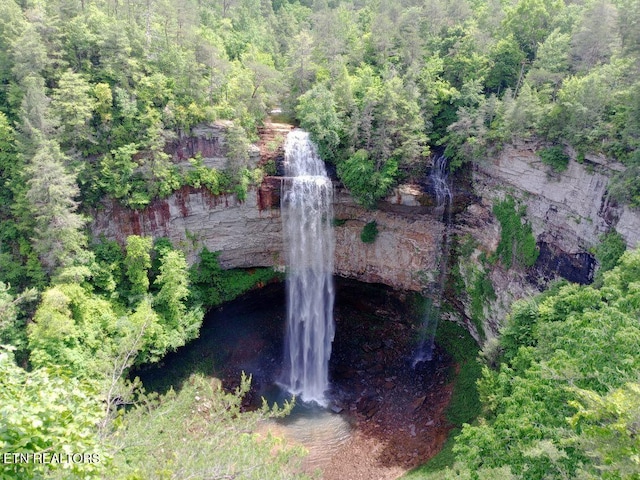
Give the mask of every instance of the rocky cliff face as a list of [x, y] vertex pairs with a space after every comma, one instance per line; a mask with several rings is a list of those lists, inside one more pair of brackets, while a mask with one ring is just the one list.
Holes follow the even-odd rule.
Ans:
[[[358, 206], [345, 190], [336, 189], [334, 210], [336, 221], [336, 275], [367, 282], [385, 284], [397, 289], [419, 291], [441, 295], [441, 270], [445, 268], [449, 276], [447, 292], [456, 311], [449, 314], [452, 319], [465, 324], [479, 341], [496, 335], [512, 302], [536, 292], [549, 280], [560, 277], [583, 283], [591, 282], [596, 264], [589, 250], [599, 242], [600, 235], [614, 228], [624, 237], [630, 248], [640, 244], [640, 214], [610, 201], [607, 195], [607, 185], [611, 170], [622, 168], [597, 157], [588, 158], [583, 165], [573, 160], [562, 174], [552, 172], [535, 153], [540, 146], [532, 143], [506, 147], [493, 161], [474, 166], [470, 176], [455, 189], [453, 223], [449, 228], [452, 252], [443, 252], [444, 224], [434, 212], [432, 196], [424, 185], [402, 185], [375, 211], [368, 211]], [[123, 242], [131, 234], [166, 237], [186, 252], [190, 262], [195, 262], [202, 247], [221, 252], [219, 259], [223, 268], [246, 268], [258, 266], [284, 267], [281, 219], [279, 209], [280, 178], [268, 176], [260, 187], [251, 189], [242, 203], [233, 195], [214, 196], [205, 191], [185, 187], [166, 199], [156, 201], [142, 211], [129, 210], [110, 200], [105, 200], [101, 208], [93, 212], [92, 233]], [[504, 269], [499, 262], [487, 262], [499, 244], [501, 227], [492, 212], [493, 204], [509, 195], [527, 210], [522, 220], [531, 224], [540, 254], [534, 267]], [[175, 161], [180, 162], [198, 152], [202, 153], [205, 164], [223, 166], [223, 127], [196, 130], [195, 135], [171, 147]], [[268, 130], [259, 146], [262, 157], [255, 157], [255, 164], [271, 160], [277, 172], [282, 155], [281, 143], [290, 127]], [[379, 233], [375, 243], [366, 244], [359, 238], [364, 224], [376, 221]]]
[[[473, 317], [470, 298], [463, 298], [459, 306], [463, 318], [478, 339], [496, 335], [512, 302], [535, 293], [551, 280], [561, 278], [580, 283], [590, 283], [597, 267], [596, 260], [590, 252], [599, 242], [602, 235], [615, 229], [623, 236], [630, 249], [640, 245], [640, 212], [635, 212], [610, 200], [607, 191], [608, 181], [613, 172], [624, 167], [595, 156], [587, 157], [582, 164], [575, 161], [575, 154], [564, 172], [558, 174], [542, 163], [536, 152], [541, 146], [535, 143], [507, 146], [493, 161], [473, 166], [473, 188], [479, 199], [467, 207], [456, 219], [455, 230], [460, 237], [471, 236], [476, 246], [466, 258], [460, 258], [457, 267], [461, 272], [468, 292], [472, 288], [473, 276], [484, 275], [491, 280], [495, 296], [484, 297], [482, 324], [468, 321]], [[539, 252], [537, 262], [530, 269], [514, 268], [506, 270], [498, 264], [491, 265], [485, 260], [499, 245], [501, 227], [492, 213], [493, 204], [509, 195], [527, 210], [522, 220], [531, 224]]]
[[105, 200], [100, 209], [93, 213], [92, 232], [95, 237], [101, 235], [124, 243], [128, 235], [137, 235], [167, 238], [186, 253], [189, 263], [195, 262], [200, 251], [205, 247], [211, 251], [220, 251], [219, 261], [223, 268], [244, 268], [260, 266], [281, 266], [282, 242], [280, 212], [276, 209], [259, 209], [260, 191], [255, 188], [249, 191], [245, 200], [240, 202], [235, 195], [225, 195], [215, 196], [203, 189], [196, 190], [186, 186], [166, 199], [156, 200], [144, 210], [136, 211], [124, 207], [112, 200]]
[[[282, 229], [279, 207], [281, 180], [277, 177], [266, 177], [261, 186], [249, 189], [245, 201], [240, 201], [233, 195], [214, 196], [207, 191], [185, 187], [165, 199], [156, 200], [144, 210], [136, 211], [123, 207], [115, 201], [106, 199], [98, 210], [92, 212], [91, 230], [94, 237], [104, 236], [123, 243], [130, 234], [168, 238], [175, 245], [184, 250], [190, 263], [197, 261], [198, 254], [204, 246], [211, 251], [220, 251], [219, 261], [223, 268], [245, 268], [263, 266], [284, 269]], [[382, 283], [401, 290], [421, 290], [437, 278], [443, 226], [435, 217], [408, 209], [403, 213], [368, 211], [356, 205], [346, 191], [337, 188], [335, 197], [336, 235], [336, 252], [335, 267], [337, 275], [371, 283]], [[224, 124], [218, 124], [196, 129], [193, 134], [172, 145], [170, 151], [177, 163], [186, 163], [187, 159], [200, 152], [205, 165], [221, 168], [225, 165], [224, 152]], [[259, 147], [261, 158], [252, 164], [273, 161], [273, 166], [277, 171], [282, 160], [282, 143], [291, 127], [278, 125], [263, 130]], [[380, 232], [374, 244], [365, 244], [359, 239], [363, 226], [370, 221], [376, 221]]]
[[[223, 268], [245, 268], [263, 266], [284, 269], [282, 229], [279, 207], [279, 179], [272, 177], [259, 188], [250, 189], [245, 200], [241, 203], [234, 195], [214, 196], [206, 191], [185, 187], [164, 200], [157, 200], [142, 211], [130, 210], [111, 200], [105, 200], [101, 209], [93, 213], [92, 232], [123, 243], [128, 235], [138, 235], [167, 238], [186, 252], [189, 263], [195, 262], [202, 247], [221, 252], [219, 260]], [[381, 283], [403, 290], [421, 290], [424, 284], [433, 281], [436, 276], [443, 227], [441, 223], [430, 217], [365, 210], [357, 205], [343, 189], [336, 192], [335, 214], [337, 219], [335, 268], [338, 275], [371, 283]], [[359, 238], [364, 224], [376, 220], [380, 234], [373, 244], [365, 244]]]
[[[434, 289], [439, 277], [439, 271], [442, 255], [442, 241], [444, 233], [444, 224], [432, 213], [419, 213], [410, 208], [405, 209], [402, 213], [382, 210], [369, 211], [357, 205], [346, 190], [338, 190], [334, 210], [337, 223], [335, 230], [336, 240], [335, 267], [337, 275], [371, 283], [381, 283], [400, 289], [418, 291]], [[365, 225], [375, 220], [379, 233], [373, 243], [364, 243], [360, 236]]]

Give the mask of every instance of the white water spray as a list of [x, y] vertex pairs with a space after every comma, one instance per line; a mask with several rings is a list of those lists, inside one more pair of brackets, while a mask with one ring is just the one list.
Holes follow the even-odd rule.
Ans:
[[[447, 172], [448, 160], [444, 155], [440, 155], [434, 161], [430, 176], [436, 198], [436, 211], [441, 217], [444, 224], [444, 230], [440, 260], [439, 295], [441, 296], [444, 290], [444, 284], [446, 277], [449, 247], [449, 229], [451, 221], [453, 197]], [[413, 360], [414, 369], [418, 363], [432, 360], [434, 341], [440, 313], [438, 306], [427, 300], [423, 321], [420, 331], [420, 342]]]
[[334, 333], [333, 306], [334, 302], [333, 269], [334, 241], [332, 223], [333, 218], [332, 203], [333, 188], [322, 161], [319, 157], [315, 145], [310, 141], [308, 132], [295, 130], [288, 134], [285, 146], [285, 171], [281, 207], [288, 268], [287, 283], [287, 327], [285, 349], [285, 375], [283, 379], [284, 386], [292, 393], [299, 396], [305, 402], [313, 401], [321, 405], [326, 405], [325, 393], [328, 388], [328, 365]]

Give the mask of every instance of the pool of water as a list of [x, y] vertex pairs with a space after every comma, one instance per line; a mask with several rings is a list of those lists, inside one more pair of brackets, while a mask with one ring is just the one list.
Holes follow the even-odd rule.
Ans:
[[[239, 382], [242, 371], [252, 376], [251, 405], [260, 406], [262, 396], [271, 404], [275, 403], [281, 404], [292, 396], [280, 387], [284, 343], [285, 313], [284, 289], [282, 285], [270, 285], [262, 291], [239, 299], [209, 313], [206, 318], [199, 338], [180, 350], [167, 356], [161, 364], [136, 373], [140, 376], [146, 388], [163, 392], [171, 386], [178, 388], [191, 373], [196, 372], [221, 378], [226, 389], [234, 388]], [[292, 413], [284, 419], [266, 421], [261, 427], [285, 438], [290, 442], [304, 446], [309, 452], [303, 463], [305, 469], [312, 470], [322, 467], [350, 437], [353, 429], [345, 414], [335, 414], [330, 408], [323, 408], [313, 403], [307, 404], [297, 401]]]
[[[422, 455], [428, 455], [428, 425], [434, 425], [435, 411], [429, 410], [432, 401], [426, 399], [444, 385], [449, 366], [436, 360], [419, 369], [410, 368], [415, 346], [415, 325], [411, 323], [400, 301], [387, 290], [377, 287], [338, 280], [335, 311], [336, 333], [330, 367], [329, 408], [322, 408], [317, 405], [298, 402], [290, 415], [282, 419], [265, 421], [259, 426], [262, 432], [269, 431], [293, 444], [302, 445], [309, 452], [302, 465], [308, 472], [345, 462], [343, 445], [359, 441], [361, 432], [377, 435], [381, 444], [388, 445], [389, 453], [379, 461], [411, 469]], [[198, 339], [164, 358], [161, 364], [148, 367], [133, 373], [139, 376], [147, 389], [162, 393], [172, 386], [176, 389], [194, 372], [221, 379], [225, 389], [232, 390], [239, 385], [242, 372], [252, 376], [252, 389], [243, 405], [248, 408], [261, 406], [263, 397], [270, 403], [282, 403], [291, 396], [281, 388], [286, 317], [284, 284], [267, 286], [210, 312], [206, 318]]]
[[[292, 412], [284, 419], [268, 420], [262, 424], [261, 428], [285, 439], [292, 444], [301, 445], [309, 452], [303, 462], [304, 469], [311, 472], [324, 467], [329, 464], [332, 458], [353, 434], [354, 428], [347, 415], [335, 413], [329, 408], [321, 407], [314, 403], [307, 403], [297, 402]], [[291, 397], [275, 384], [266, 394], [265, 398], [272, 404], [274, 401], [280, 404]]]

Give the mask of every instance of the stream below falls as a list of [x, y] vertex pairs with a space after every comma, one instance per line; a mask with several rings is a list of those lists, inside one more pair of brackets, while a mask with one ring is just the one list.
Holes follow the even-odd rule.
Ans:
[[[327, 394], [328, 408], [299, 402], [287, 418], [270, 421], [263, 427], [293, 443], [302, 444], [309, 452], [302, 466], [310, 472], [320, 469], [323, 478], [393, 478], [429, 459], [440, 449], [450, 428], [443, 415], [451, 394], [451, 381], [456, 367], [453, 362], [436, 344], [432, 360], [412, 368], [413, 356], [418, 338], [419, 319], [414, 319], [398, 294], [385, 287], [338, 279], [336, 283], [336, 302], [334, 311], [336, 330], [329, 370], [330, 387]], [[238, 386], [242, 371], [252, 376], [252, 387], [244, 402], [246, 408], [259, 407], [263, 396], [271, 403], [289, 398], [289, 394], [276, 383], [282, 375], [286, 312], [284, 284], [271, 284], [214, 310], [207, 315], [198, 339], [166, 357], [161, 364], [151, 366], [137, 372], [147, 389], [163, 393], [172, 386], [177, 389], [191, 373], [198, 372], [222, 379], [225, 388], [230, 390]]]

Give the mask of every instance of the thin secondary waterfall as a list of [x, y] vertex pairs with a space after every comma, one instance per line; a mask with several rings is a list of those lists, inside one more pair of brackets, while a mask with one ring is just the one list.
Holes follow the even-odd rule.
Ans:
[[[449, 229], [451, 221], [453, 198], [448, 175], [448, 159], [443, 155], [439, 155], [434, 161], [430, 176], [436, 198], [436, 211], [441, 217], [444, 224], [444, 229], [440, 260], [440, 273], [438, 285], [439, 291], [438, 296], [442, 295], [446, 278], [449, 247]], [[414, 367], [421, 362], [430, 361], [432, 357], [435, 335], [440, 314], [439, 307], [427, 299], [427, 303], [424, 314], [423, 323], [420, 330], [420, 342], [413, 360]]]
[[332, 204], [333, 188], [322, 161], [319, 157], [315, 145], [310, 141], [308, 133], [297, 129], [289, 133], [285, 145], [285, 170], [281, 206], [288, 269], [287, 280], [287, 328], [285, 348], [285, 368], [283, 382], [286, 388], [305, 402], [314, 401], [322, 406], [326, 404], [325, 393], [328, 388], [328, 366], [334, 333], [333, 306], [334, 302], [333, 269], [334, 241], [332, 224], [333, 218]]

